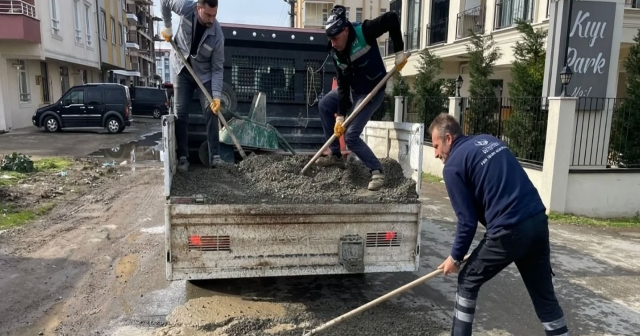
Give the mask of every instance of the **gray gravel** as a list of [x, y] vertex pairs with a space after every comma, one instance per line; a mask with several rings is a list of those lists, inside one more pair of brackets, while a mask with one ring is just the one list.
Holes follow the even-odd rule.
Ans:
[[415, 183], [412, 179], [404, 177], [400, 164], [392, 159], [381, 159], [386, 177], [386, 186], [374, 193], [366, 189], [372, 175], [360, 161], [349, 162], [345, 170], [335, 167], [312, 167], [305, 176], [299, 173], [312, 157], [310, 156], [258, 155], [247, 159], [236, 165], [229, 164], [215, 169], [207, 169], [197, 165], [187, 174], [176, 173], [172, 185], [171, 195], [186, 197], [201, 195], [205, 197], [205, 203], [214, 204], [275, 204], [292, 203], [296, 204], [367, 203], [418, 203], [418, 196], [415, 190]]

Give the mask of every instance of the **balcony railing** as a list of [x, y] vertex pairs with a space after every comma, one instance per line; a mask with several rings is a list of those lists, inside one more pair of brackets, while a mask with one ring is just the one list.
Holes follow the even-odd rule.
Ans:
[[406, 47], [408, 51], [419, 49], [420, 49], [420, 28], [413, 28], [415, 29], [409, 31], [406, 35]]
[[427, 34], [428, 39], [427, 44], [430, 46], [438, 44], [446, 43], [448, 34], [448, 18], [443, 18], [428, 25], [427, 26], [428, 36]]
[[518, 19], [528, 22], [532, 22], [533, 16], [534, 3], [533, 0], [497, 0], [495, 10], [495, 21], [494, 28], [499, 29], [509, 27], [515, 24]]
[[24, 15], [36, 19], [36, 15], [35, 6], [24, 1], [18, 0], [0, 0], [0, 14], [11, 14]]
[[456, 31], [456, 39], [459, 39], [471, 36], [471, 32], [478, 34], [483, 34], [485, 26], [485, 18], [486, 12], [484, 6], [479, 6], [457, 14]]
[[394, 50], [394, 46], [393, 41], [389, 38], [388, 37], [385, 41], [385, 52], [384, 56], [387, 56], [392, 55]]

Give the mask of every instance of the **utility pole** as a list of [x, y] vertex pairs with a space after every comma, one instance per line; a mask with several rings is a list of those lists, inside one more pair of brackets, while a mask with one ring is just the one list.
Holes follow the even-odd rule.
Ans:
[[290, 18], [290, 27], [295, 27], [296, 4], [297, 0], [284, 0], [284, 2], [288, 3], [290, 6], [290, 10], [288, 14], [289, 14]]

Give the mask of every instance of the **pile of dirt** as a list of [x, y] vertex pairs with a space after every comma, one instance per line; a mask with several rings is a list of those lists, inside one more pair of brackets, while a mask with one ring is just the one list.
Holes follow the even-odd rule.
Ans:
[[361, 161], [348, 162], [346, 169], [335, 167], [311, 167], [305, 176], [299, 173], [310, 160], [311, 156], [258, 155], [244, 160], [237, 165], [230, 164], [214, 169], [207, 169], [203, 167], [195, 167], [187, 174], [176, 173], [173, 180], [171, 195], [181, 197], [204, 196], [205, 203], [214, 204], [279, 204], [288, 203], [299, 204], [366, 203], [370, 204], [381, 203], [399, 203], [403, 204], [418, 203], [418, 196], [415, 190], [415, 183], [412, 179], [404, 177], [402, 168], [398, 162], [392, 159], [381, 159], [387, 183], [381, 190], [374, 192], [366, 190], [372, 176]]

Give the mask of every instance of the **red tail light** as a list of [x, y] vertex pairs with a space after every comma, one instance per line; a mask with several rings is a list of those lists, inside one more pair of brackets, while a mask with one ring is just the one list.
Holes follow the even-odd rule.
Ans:
[[125, 116], [128, 117], [129, 117], [129, 107], [127, 106], [125, 106]]

